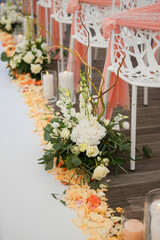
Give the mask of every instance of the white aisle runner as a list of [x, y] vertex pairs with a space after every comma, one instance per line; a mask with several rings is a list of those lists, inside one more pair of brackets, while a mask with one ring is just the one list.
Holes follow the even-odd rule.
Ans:
[[[80, 230], [76, 228], [72, 222], [72, 219], [76, 216], [75, 212], [65, 207], [51, 196], [51, 193], [62, 193], [65, 188], [59, 181], [54, 182], [54, 178], [52, 175], [45, 172], [43, 166], [37, 164], [37, 159], [42, 156], [42, 148], [40, 145], [40, 138], [33, 133], [34, 127], [33, 120], [26, 117], [29, 110], [20, 94], [17, 88], [9, 78], [5, 63], [0, 62], [0, 240], [84, 240]], [[2, 48], [0, 46], [0, 52], [2, 52]]]

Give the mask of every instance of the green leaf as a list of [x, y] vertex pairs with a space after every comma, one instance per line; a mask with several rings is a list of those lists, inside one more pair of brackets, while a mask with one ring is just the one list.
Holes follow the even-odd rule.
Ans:
[[44, 139], [45, 141], [49, 141], [51, 137], [50, 138], [50, 133], [46, 132], [44, 132]]
[[74, 157], [72, 160], [73, 165], [76, 167], [80, 166], [82, 163], [82, 162], [78, 157]]
[[144, 153], [144, 154], [147, 158], [151, 158], [152, 156], [152, 151], [148, 145], [144, 145], [142, 149]]
[[66, 202], [62, 200], [60, 200], [61, 203], [65, 206], [66, 206]]
[[67, 160], [65, 162], [67, 169], [70, 170], [74, 168], [73, 164], [72, 163], [72, 159], [71, 158], [67, 158]]
[[6, 52], [2, 52], [1, 57], [1, 61], [5, 61], [4, 62], [8, 60], [8, 58]]
[[46, 131], [50, 133], [52, 132], [52, 125], [51, 124], [47, 124], [45, 128], [43, 129]]
[[48, 170], [51, 170], [53, 168], [54, 160], [50, 160], [47, 164], [45, 168], [46, 172]]
[[51, 193], [53, 194], [50, 194], [57, 200], [59, 199], [55, 196], [60, 194], [57, 194]]
[[62, 148], [63, 144], [60, 140], [59, 142], [53, 145], [53, 148], [56, 150], [60, 150]]

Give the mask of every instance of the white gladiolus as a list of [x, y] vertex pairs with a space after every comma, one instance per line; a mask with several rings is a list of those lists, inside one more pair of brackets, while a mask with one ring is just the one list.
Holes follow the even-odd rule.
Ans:
[[104, 127], [98, 122], [94, 119], [91, 120], [91, 121], [87, 119], [83, 119], [79, 121], [79, 124], [78, 124], [74, 127], [72, 132], [71, 135], [71, 140], [74, 142], [78, 145], [85, 142], [86, 143], [89, 145], [97, 145], [99, 144], [101, 139], [106, 135], [106, 131], [105, 127]]
[[66, 128], [62, 129], [62, 130], [60, 134], [61, 137], [65, 139], [69, 138], [70, 134], [70, 131]]
[[106, 175], [110, 172], [108, 168], [107, 168], [103, 165], [99, 165], [101, 166], [96, 167], [93, 173], [92, 178], [93, 179], [99, 180], [99, 182], [102, 178], [106, 177]]
[[90, 146], [87, 148], [86, 155], [89, 157], [94, 157], [98, 155], [99, 154], [99, 150], [97, 146]]
[[30, 51], [28, 52], [27, 53], [23, 58], [23, 59], [26, 63], [31, 64], [33, 62], [34, 56]]
[[123, 128], [127, 130], [129, 130], [130, 127], [129, 122], [125, 121], [124, 121], [122, 125]]
[[40, 64], [31, 64], [31, 72], [35, 74], [41, 73], [40, 72], [42, 68]]

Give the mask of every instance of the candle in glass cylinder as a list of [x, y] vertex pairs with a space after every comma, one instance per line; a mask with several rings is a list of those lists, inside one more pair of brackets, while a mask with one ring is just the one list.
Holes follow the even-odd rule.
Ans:
[[46, 70], [46, 74], [43, 75], [43, 80], [42, 78], [43, 82], [43, 95], [45, 99], [52, 99], [54, 97], [54, 93], [53, 78], [53, 74], [49, 74]]
[[131, 220], [127, 220], [124, 224], [124, 240], [144, 240], [144, 227], [143, 222], [142, 224], [139, 220], [133, 219], [129, 219]]
[[154, 200], [151, 204], [151, 213], [152, 217], [159, 215], [160, 217], [160, 199], [156, 199], [158, 200]]
[[65, 71], [63, 72], [59, 72], [59, 88], [68, 89], [69, 89], [71, 96], [71, 97], [73, 101], [74, 95], [74, 77], [73, 72]]
[[151, 240], [159, 240], [160, 238], [160, 215], [158, 216], [156, 216], [152, 217], [151, 222]]
[[0, 14], [3, 15], [4, 11], [4, 3], [1, 3], [0, 8]]

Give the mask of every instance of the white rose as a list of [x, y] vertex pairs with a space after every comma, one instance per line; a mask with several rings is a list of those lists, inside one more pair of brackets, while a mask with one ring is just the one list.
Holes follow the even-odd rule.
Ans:
[[46, 43], [42, 43], [41, 46], [42, 49], [46, 50], [48, 48], [48, 44]]
[[74, 145], [71, 150], [72, 153], [78, 155], [80, 151], [79, 146], [75, 145]]
[[87, 148], [86, 155], [89, 157], [94, 157], [98, 155], [99, 154], [99, 150], [97, 146], [90, 146]]
[[79, 145], [80, 149], [81, 152], [85, 152], [87, 150], [88, 146], [88, 144], [84, 142], [85, 143], [82, 143]]
[[129, 126], [129, 122], [125, 121], [122, 123], [122, 127], [127, 130], [129, 130], [130, 124]]
[[31, 64], [31, 72], [35, 74], [38, 74], [41, 70], [42, 68], [40, 64]]
[[15, 69], [16, 67], [16, 63], [14, 61], [10, 61], [10, 65], [12, 69]]
[[96, 167], [93, 173], [92, 178], [93, 179], [99, 180], [99, 181], [103, 178], [110, 172], [108, 168], [107, 168], [103, 165], [99, 165], [101, 166]]
[[11, 24], [6, 24], [5, 29], [8, 31], [12, 30], [11, 29]]
[[69, 138], [70, 134], [70, 131], [66, 128], [65, 128], [61, 131], [60, 136], [65, 139]]
[[42, 51], [38, 49], [36, 50], [36, 54], [38, 58], [42, 56]]
[[1, 24], [5, 24], [6, 23], [6, 19], [5, 16], [2, 16], [1, 19]]
[[28, 52], [27, 53], [23, 58], [24, 61], [29, 64], [33, 62], [34, 57], [32, 53], [30, 51]]

